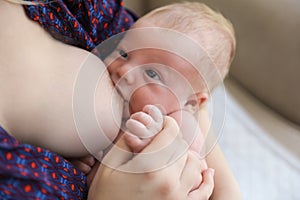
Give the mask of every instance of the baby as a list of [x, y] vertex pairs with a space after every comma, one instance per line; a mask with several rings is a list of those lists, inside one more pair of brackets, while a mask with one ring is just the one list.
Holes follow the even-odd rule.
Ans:
[[[200, 152], [203, 141], [203, 135], [198, 127], [197, 112], [209, 97], [209, 92], [213, 90], [216, 85], [222, 82], [227, 73], [235, 51], [235, 40], [232, 26], [223, 16], [213, 11], [203, 4], [194, 2], [186, 2], [165, 6], [152, 11], [138, 20], [120, 43], [113, 53], [104, 60], [114, 84], [125, 100], [125, 115], [131, 115], [126, 124], [126, 142], [136, 151], [141, 150], [150, 140], [146, 139], [156, 134], [162, 127], [162, 117], [159, 110], [148, 105], [157, 105], [163, 114], [173, 117], [181, 128], [183, 134], [189, 144], [194, 144], [195, 151]], [[198, 142], [192, 141], [196, 139]]]
[[220, 14], [213, 11], [203, 4], [195, 2], [183, 2], [169, 5], [156, 9], [139, 19], [127, 33], [117, 47], [104, 61], [117, 90], [125, 100], [123, 118], [126, 122], [124, 129], [127, 145], [135, 152], [141, 151], [151, 140], [154, 135], [161, 130], [163, 122], [163, 115], [167, 115], [175, 119], [180, 127], [183, 136], [192, 149], [199, 153], [203, 145], [204, 137], [198, 124], [198, 112], [208, 99], [210, 91], [217, 85], [222, 82], [228, 71], [235, 52], [235, 39], [232, 25]]

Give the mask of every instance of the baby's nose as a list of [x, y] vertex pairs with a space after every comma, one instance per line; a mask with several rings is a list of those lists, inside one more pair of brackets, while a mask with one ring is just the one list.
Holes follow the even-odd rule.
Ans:
[[127, 65], [128, 66], [123, 66], [118, 68], [116, 72], [116, 73], [118, 80], [119, 81], [124, 82], [128, 84], [132, 84], [134, 81], [134, 73], [132, 69], [133, 69], [132, 67]]

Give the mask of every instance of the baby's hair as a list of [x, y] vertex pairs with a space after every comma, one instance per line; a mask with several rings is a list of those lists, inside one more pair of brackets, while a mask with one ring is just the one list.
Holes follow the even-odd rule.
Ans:
[[[229, 68], [234, 56], [235, 52], [236, 44], [234, 30], [231, 22], [226, 19], [223, 15], [213, 10], [204, 4], [197, 2], [181, 2], [179, 3], [175, 3], [158, 8], [146, 14], [142, 19], [147, 21], [147, 23], [153, 24], [163, 28], [167, 28], [175, 30], [186, 34], [190, 36], [196, 36], [202, 33], [207, 33], [208, 37], [214, 37], [212, 46], [212, 40], [206, 41], [202, 41], [203, 48], [207, 51], [213, 62], [221, 58], [225, 63], [220, 62], [216, 64], [220, 71], [223, 79], [228, 72]], [[225, 55], [224, 52], [229, 52]], [[225, 49], [229, 47], [231, 49]]]

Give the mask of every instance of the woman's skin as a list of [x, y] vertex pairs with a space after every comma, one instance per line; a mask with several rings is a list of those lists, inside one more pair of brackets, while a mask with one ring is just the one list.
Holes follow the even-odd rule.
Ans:
[[[46, 148], [66, 156], [84, 156], [87, 152], [77, 134], [72, 111], [72, 94], [78, 71], [88, 55], [88, 52], [78, 48], [66, 45], [54, 39], [36, 23], [27, 18], [21, 5], [16, 5], [0, 0], [0, 24], [1, 28], [0, 35], [0, 82], [6, 84], [0, 84], [0, 123], [6, 131], [19, 141], [36, 145]], [[183, 157], [162, 171], [158, 172], [140, 174], [137, 178], [137, 175], [119, 172], [102, 165], [97, 173], [93, 188], [99, 184], [113, 192], [109, 193], [105, 190], [92, 189], [88, 194], [91, 199], [99, 198], [104, 199], [116, 199], [114, 195], [131, 195], [131, 199], [141, 199], [137, 197], [151, 197], [155, 199], [187, 199], [208, 199], [213, 188], [213, 174], [208, 170], [204, 172], [203, 177], [201, 172], [202, 166], [200, 161], [190, 152], [186, 152]], [[158, 137], [147, 147], [153, 150], [161, 148], [164, 144], [178, 132], [174, 121], [166, 124], [162, 135], [164, 139]], [[118, 132], [110, 107], [104, 106], [99, 103], [96, 107], [96, 115], [101, 117], [101, 113], [111, 113], [106, 118], [105, 124], [109, 127], [113, 126], [112, 132]], [[103, 79], [108, 81], [97, 88], [95, 102], [108, 103], [103, 101], [100, 94], [103, 93], [103, 88], [113, 88], [108, 75]], [[135, 159], [124, 162], [130, 165], [143, 165], [142, 159]], [[97, 58], [92, 58], [89, 64], [94, 67], [102, 64]], [[125, 159], [111, 150], [107, 159], [121, 158]], [[191, 193], [189, 188], [202, 181], [199, 189]], [[121, 187], [114, 187], [123, 183], [131, 187], [128, 191]], [[173, 190], [174, 184], [183, 189]], [[169, 160], [168, 155], [164, 155], [164, 160]], [[184, 142], [179, 138], [177, 142]]]
[[[43, 146], [50, 149], [65, 155], [82, 153], [86, 150], [82, 146], [79, 138], [75, 136], [76, 131], [72, 117], [72, 108], [70, 103], [73, 85], [79, 66], [86, 57], [88, 53], [77, 48], [65, 45], [60, 42], [56, 41], [36, 23], [27, 18], [21, 5], [14, 5], [2, 0], [0, 2], [0, 11], [2, 15], [0, 19], [0, 25], [4, 27], [0, 33], [0, 41], [1, 47], [0, 52], [1, 58], [0, 79], [2, 83], [0, 87], [0, 123], [10, 134], [20, 141]], [[72, 144], [78, 144], [79, 147], [77, 152], [71, 152]], [[66, 144], [65, 138], [71, 139]]]
[[[215, 169], [214, 184], [215, 184], [214, 191], [219, 191], [213, 193], [210, 199], [217, 200], [227, 200], [227, 199], [234, 200], [242, 200], [243, 198], [236, 180], [232, 173], [230, 168], [218, 144], [216, 144], [212, 150], [206, 158], [209, 167]], [[211, 129], [210, 131], [210, 123], [211, 125], [208, 109], [205, 107], [199, 110], [199, 117], [200, 127], [203, 133], [204, 133], [209, 137], [216, 137]], [[229, 193], [232, 196], [228, 196]], [[226, 195], [226, 199], [224, 197]]]
[[101, 61], [87, 51], [68, 45], [62, 43], [54, 39], [35, 22], [31, 21], [25, 14], [24, 10], [21, 5], [14, 5], [2, 0], [0, 2], [0, 10], [3, 15], [0, 20], [0, 25], [7, 28], [1, 29], [0, 36], [1, 47], [0, 52], [1, 58], [0, 78], [2, 83], [0, 87], [0, 123], [10, 134], [22, 142], [41, 146], [49, 149], [67, 157], [72, 157], [85, 156], [87, 152], [78, 135], [73, 116], [73, 93], [78, 73], [81, 68], [83, 63], [91, 68], [102, 68], [104, 75], [99, 83], [95, 92], [95, 102], [102, 102], [95, 105], [95, 109], [98, 119], [101, 123], [104, 132], [110, 133], [114, 139], [119, 132], [119, 128], [115, 124], [120, 123], [122, 110], [122, 101], [119, 96], [115, 96], [117, 103], [116, 111], [114, 116], [109, 105], [110, 96], [113, 89], [112, 83]]
[[[172, 148], [165, 151], [160, 151], [158, 156], [145, 160], [144, 157], [148, 153], [154, 152], [165, 146], [171, 147], [169, 142], [173, 140], [173, 149], [185, 149], [187, 145], [180, 134], [178, 125], [173, 118], [166, 116], [164, 121], [163, 130], [157, 134], [154, 140], [138, 155], [130, 160], [130, 155], [121, 153], [119, 148], [129, 151], [129, 149], [122, 137], [104, 159], [104, 162], [115, 167], [109, 167], [105, 165], [101, 165], [96, 174], [90, 189], [89, 199], [96, 199], [99, 192], [105, 199], [107, 195], [112, 199], [137, 199], [150, 200], [155, 199], [176, 200], [187, 199], [191, 200], [208, 199], [212, 192], [214, 183], [212, 178], [214, 171], [210, 169], [203, 172], [201, 177], [198, 172], [203, 171], [203, 166], [196, 153], [190, 151], [184, 154], [174, 163], [169, 166], [170, 157], [174, 156], [174, 152]], [[127, 173], [135, 169], [144, 169], [145, 171], [153, 169], [157, 166], [168, 166], [154, 172], [138, 173]], [[194, 190], [192, 189], [201, 182], [200, 186]], [[198, 177], [198, 179], [192, 179], [192, 177]]]

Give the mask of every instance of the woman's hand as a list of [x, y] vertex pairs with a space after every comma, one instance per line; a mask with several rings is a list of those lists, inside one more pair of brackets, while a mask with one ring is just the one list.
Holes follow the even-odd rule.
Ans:
[[128, 152], [128, 148], [125, 143], [122, 137], [117, 143], [103, 159], [104, 163], [99, 168], [89, 191], [88, 199], [102, 199], [117, 200], [128, 199], [133, 200], [137, 199], [150, 200], [158, 200], [162, 199], [167, 200], [183, 200], [187, 199], [192, 200], [208, 200], [213, 190], [214, 185], [213, 176], [213, 170], [207, 168], [198, 158], [195, 153], [187, 150], [187, 145], [179, 133], [179, 129], [175, 121], [167, 116], [164, 121], [164, 128], [142, 152], [135, 156]]

